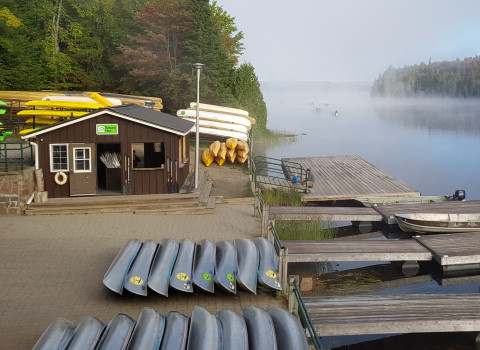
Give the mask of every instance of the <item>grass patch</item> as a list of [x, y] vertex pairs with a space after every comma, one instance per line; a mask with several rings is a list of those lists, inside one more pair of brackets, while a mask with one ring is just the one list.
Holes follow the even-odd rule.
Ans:
[[272, 206], [301, 206], [302, 204], [301, 200], [302, 198], [301, 194], [294, 188], [291, 188], [287, 190], [276, 189], [274, 190], [262, 190], [262, 197], [265, 204]]
[[281, 240], [329, 240], [335, 238], [337, 235], [337, 230], [330, 221], [329, 222], [318, 220], [293, 221], [283, 220], [275, 220], [275, 228], [280, 239]]
[[253, 197], [255, 196], [253, 191], [252, 190], [252, 186], [250, 180], [245, 186], [244, 192], [244, 196], [247, 197]]

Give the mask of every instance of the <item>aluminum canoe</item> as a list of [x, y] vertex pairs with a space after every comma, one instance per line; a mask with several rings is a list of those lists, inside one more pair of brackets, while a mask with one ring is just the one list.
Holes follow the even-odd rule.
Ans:
[[141, 246], [141, 242], [136, 239], [130, 239], [125, 245], [118, 253], [106, 273], [103, 280], [103, 284], [108, 288], [113, 291], [122, 295], [124, 283], [128, 272]]
[[105, 323], [95, 317], [88, 316], [83, 319], [76, 327], [72, 338], [68, 346], [68, 350], [91, 350], [95, 348], [101, 337], [106, 327]]
[[221, 338], [222, 340], [223, 350], [248, 350], [248, 335], [245, 320], [243, 316], [233, 311], [229, 310], [220, 310], [217, 314], [217, 318], [220, 322], [222, 330], [222, 334]]
[[153, 309], [145, 307], [137, 320], [128, 344], [127, 350], [158, 350], [163, 337], [165, 325], [165, 317]]
[[278, 268], [278, 263], [276, 254], [275, 249], [271, 242], [264, 238], [259, 237], [252, 240], [258, 249], [259, 255], [258, 282], [267, 287], [278, 290], [282, 290], [281, 284], [279, 278]]
[[187, 350], [218, 350], [222, 349], [220, 334], [219, 322], [216, 317], [206, 310], [198, 306], [195, 306], [191, 316], [188, 339], [187, 346]]
[[193, 293], [192, 278], [193, 258], [195, 247], [195, 243], [188, 239], [183, 239], [180, 243], [178, 254], [173, 268], [172, 275], [170, 279], [170, 286], [178, 290], [190, 293]]
[[125, 349], [128, 343], [135, 325], [135, 321], [127, 315], [123, 314], [117, 314], [109, 323], [105, 330], [105, 331], [95, 349], [96, 350], [112, 350]]
[[236, 286], [237, 264], [236, 248], [231, 242], [225, 241], [220, 241], [215, 243], [216, 252], [215, 275], [214, 281], [218, 285], [229, 292], [236, 294], [237, 290]]
[[73, 336], [75, 328], [75, 325], [67, 320], [60, 318], [51, 323], [48, 328], [47, 328], [34, 346], [32, 350], [48, 350], [52, 349], [61, 350], [66, 349]]
[[395, 218], [402, 231], [406, 232], [429, 233], [448, 233], [471, 232], [480, 231], [480, 213], [409, 213], [405, 214], [395, 214]]
[[277, 307], [268, 307], [267, 312], [270, 316], [274, 325], [278, 349], [281, 350], [307, 350], [309, 349], [306, 337], [305, 332], [299, 320], [293, 315], [284, 309]]
[[246, 323], [248, 335], [249, 350], [278, 350], [275, 329], [270, 315], [263, 309], [253, 306], [248, 306], [243, 309], [243, 314]]
[[163, 339], [161, 345], [160, 350], [184, 350], [186, 347], [188, 333], [189, 323], [189, 318], [186, 316], [178, 312], [169, 312], [166, 316], [166, 322]]
[[124, 288], [129, 291], [137, 295], [146, 296], [148, 288], [147, 287], [149, 273], [153, 258], [157, 247], [156, 243], [150, 240], [148, 240], [142, 243], [141, 248], [136, 257], [128, 273], [124, 284]]
[[255, 245], [251, 240], [245, 239], [235, 239], [234, 244], [237, 251], [237, 281], [239, 285], [250, 291], [255, 294], [257, 289], [257, 274], [259, 262], [259, 254], [257, 249]]
[[162, 240], [158, 247], [153, 261], [148, 279], [148, 287], [158, 293], [168, 298], [168, 291], [171, 275], [178, 252], [179, 248], [179, 243], [172, 239], [167, 238]]
[[192, 280], [194, 285], [197, 286], [203, 290], [213, 293], [214, 292], [215, 258], [215, 245], [211, 242], [207, 240], [202, 240], [197, 242], [195, 246], [194, 262], [193, 267], [193, 275]]

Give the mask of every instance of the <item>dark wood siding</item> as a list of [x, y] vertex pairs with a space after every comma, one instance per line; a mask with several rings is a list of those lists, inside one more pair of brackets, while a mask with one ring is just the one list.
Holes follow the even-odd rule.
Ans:
[[[46, 190], [50, 198], [66, 197], [70, 196], [69, 183], [62, 186], [57, 185], [54, 180], [55, 172], [50, 172], [50, 144], [79, 143], [114, 144], [120, 144], [122, 165], [122, 189], [127, 180], [127, 169], [124, 161], [126, 156], [131, 157], [131, 143], [145, 143], [164, 142], [166, 158], [171, 159], [174, 166], [176, 162], [180, 167], [178, 171], [178, 182], [181, 187], [189, 173], [189, 160], [182, 167], [179, 161], [179, 140], [183, 139], [181, 136], [108, 114], [104, 114], [97, 117], [89, 119], [48, 132], [37, 137], [36, 141], [39, 146], [39, 163], [44, 172]], [[168, 181], [166, 167], [150, 169], [130, 169], [131, 194], [156, 194], [165, 193]], [[118, 124], [118, 135], [96, 135], [96, 124]], [[175, 172], [171, 174], [174, 181]], [[187, 135], [187, 148], [189, 144]]]

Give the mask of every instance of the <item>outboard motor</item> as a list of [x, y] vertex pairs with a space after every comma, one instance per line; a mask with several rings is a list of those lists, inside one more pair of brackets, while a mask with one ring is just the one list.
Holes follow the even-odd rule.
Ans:
[[453, 196], [453, 199], [457, 201], [465, 201], [466, 197], [465, 190], [456, 190]]

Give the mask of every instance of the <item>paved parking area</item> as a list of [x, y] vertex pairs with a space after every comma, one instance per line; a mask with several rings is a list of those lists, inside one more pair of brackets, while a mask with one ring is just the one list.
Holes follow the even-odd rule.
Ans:
[[78, 324], [85, 316], [96, 316], [106, 323], [118, 313], [124, 313], [136, 319], [144, 307], [150, 307], [164, 314], [170, 311], [178, 311], [190, 316], [195, 304], [215, 313], [221, 309], [229, 309], [240, 312], [244, 306], [253, 305], [265, 308], [272, 305], [287, 307], [284, 297], [275, 298], [272, 291], [262, 291], [256, 296], [248, 292], [240, 291], [236, 296], [219, 292], [208, 294], [197, 291], [192, 294], [171, 291], [168, 298], [150, 291], [147, 298], [126, 293], [122, 296], [108, 290], [102, 282], [105, 273], [118, 252], [128, 239], [136, 238], [142, 241], [150, 239], [158, 243], [164, 238], [200, 240], [205, 239], [215, 241], [239, 238], [253, 238], [260, 235], [260, 219], [253, 217], [253, 206], [217, 204], [214, 215], [164, 215], [102, 214], [47, 216], [0, 216], [0, 282], [0, 349], [32, 349], [38, 339], [52, 321], [60, 317]]

